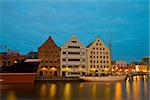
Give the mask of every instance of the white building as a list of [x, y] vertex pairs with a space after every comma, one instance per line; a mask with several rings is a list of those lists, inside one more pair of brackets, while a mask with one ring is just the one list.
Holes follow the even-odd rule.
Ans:
[[61, 76], [72, 77], [76, 77], [86, 75], [87, 66], [86, 63], [87, 63], [86, 60], [86, 47], [74, 36], [72, 36], [72, 37], [65, 45], [61, 47]]

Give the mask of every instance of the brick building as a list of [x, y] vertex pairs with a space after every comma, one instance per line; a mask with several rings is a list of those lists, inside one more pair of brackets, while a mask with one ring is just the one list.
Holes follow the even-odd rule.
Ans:
[[38, 68], [37, 75], [40, 76], [60, 76], [60, 49], [56, 44], [50, 36], [45, 43], [41, 46], [38, 48], [38, 59], [41, 59], [41, 61]]

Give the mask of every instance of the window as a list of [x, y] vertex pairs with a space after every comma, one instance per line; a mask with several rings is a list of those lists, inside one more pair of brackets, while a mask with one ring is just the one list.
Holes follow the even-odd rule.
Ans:
[[98, 56], [97, 57], [98, 59]]
[[102, 57], [105, 58], [105, 56]]
[[85, 62], [85, 59], [82, 59], [83, 62]]
[[94, 57], [95, 59], [95, 56]]
[[70, 41], [73, 43], [77, 43], [77, 41]]
[[68, 61], [80, 61], [80, 59], [68, 59]]
[[92, 55], [92, 52], [91, 53]]
[[97, 62], [98, 64], [98, 61]]
[[61, 67], [65, 68], [67, 66], [64, 65]]
[[94, 47], [93, 49], [95, 49]]
[[98, 45], [98, 43], [95, 44]]
[[107, 62], [108, 64], [108, 61]]
[[68, 54], [80, 54], [80, 52], [68, 52]]
[[89, 62], [92, 63], [92, 60]]
[[100, 50], [102, 49], [101, 47]]
[[92, 64], [90, 67], [92, 68]]
[[92, 58], [92, 56], [89, 57]]
[[105, 64], [105, 61], [104, 62]]
[[97, 65], [97, 68], [99, 68], [99, 65]]
[[63, 52], [63, 54], [66, 54], [66, 52]]
[[85, 68], [84, 64], [83, 66], [82, 64], [82, 68]]
[[101, 43], [100, 44], [101, 46]]
[[105, 48], [102, 49], [105, 50]]
[[98, 48], [97, 49], [98, 51]]
[[66, 59], [63, 59], [63, 61], [66, 61]]
[[68, 46], [68, 48], [80, 48], [80, 46]]
[[108, 54], [108, 52], [105, 53]]
[[10, 61], [8, 61], [8, 65], [10, 65]]

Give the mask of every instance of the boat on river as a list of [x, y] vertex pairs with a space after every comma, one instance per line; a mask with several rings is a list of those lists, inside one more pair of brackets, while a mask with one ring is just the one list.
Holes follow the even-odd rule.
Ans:
[[34, 82], [36, 74], [37, 73], [0, 73], [0, 83], [30, 83]]
[[117, 81], [121, 81], [125, 80], [127, 76], [125, 75], [118, 76], [120, 75], [116, 76], [85, 76], [79, 77], [79, 79], [85, 81], [98, 82], [110, 82]]

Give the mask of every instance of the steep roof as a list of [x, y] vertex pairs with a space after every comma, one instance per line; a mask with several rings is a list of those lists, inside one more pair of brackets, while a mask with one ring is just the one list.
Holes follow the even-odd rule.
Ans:
[[39, 49], [43, 46], [49, 41], [53, 43], [55, 46], [59, 48], [54, 41], [50, 35], [49, 37], [39, 48]]
[[89, 47], [96, 41], [94, 41], [87, 46], [85, 47]]

